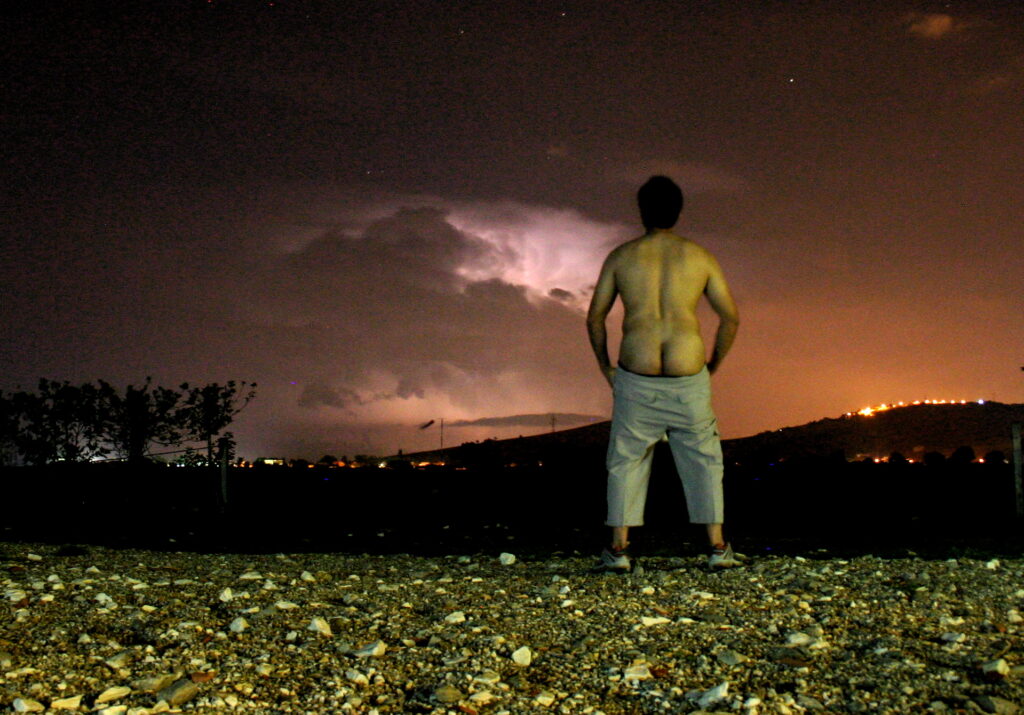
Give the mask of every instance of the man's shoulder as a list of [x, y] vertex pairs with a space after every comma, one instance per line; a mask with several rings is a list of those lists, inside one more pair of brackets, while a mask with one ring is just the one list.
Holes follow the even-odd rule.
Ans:
[[653, 234], [645, 234], [625, 242], [616, 247], [609, 255], [609, 259], [618, 260], [628, 260], [635, 255], [648, 255], [653, 252], [665, 256], [664, 248], [669, 248], [669, 253], [679, 252], [691, 258], [700, 258], [713, 257], [710, 251], [700, 244], [688, 237], [673, 233]]

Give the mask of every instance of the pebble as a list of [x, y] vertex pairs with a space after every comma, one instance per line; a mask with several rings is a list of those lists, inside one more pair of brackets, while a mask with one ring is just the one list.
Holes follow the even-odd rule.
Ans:
[[50, 708], [56, 710], [78, 710], [80, 706], [83, 695], [79, 695], [58, 699], [51, 702]]
[[720, 702], [726, 699], [728, 693], [729, 683], [723, 682], [703, 693], [698, 700], [698, 705], [703, 709]]
[[95, 704], [100, 704], [114, 701], [125, 697], [132, 692], [130, 687], [122, 686], [115, 686], [105, 690], [95, 699]]
[[331, 627], [327, 621], [327, 620], [322, 617], [313, 617], [307, 627], [308, 630], [318, 632], [321, 636], [331, 637], [333, 634]]
[[623, 671], [623, 679], [627, 681], [631, 681], [646, 680], [653, 677], [648, 664], [643, 662], [632, 664]]
[[529, 647], [523, 646], [514, 651], [511, 656], [511, 658], [517, 665], [525, 667], [530, 665], [532, 661], [532, 653]]
[[556, 695], [548, 691], [542, 691], [535, 696], [534, 702], [543, 707], [550, 707], [556, 700]]
[[472, 702], [479, 705], [485, 706], [493, 702], [498, 699], [494, 694], [484, 689], [483, 691], [479, 691], [470, 695], [468, 699]]
[[444, 703], [454, 703], [464, 699], [463, 693], [458, 689], [449, 685], [445, 685], [438, 688], [434, 691], [434, 698], [438, 701]]
[[721, 662], [727, 665], [734, 666], [749, 661], [749, 658], [732, 650], [725, 650], [718, 653], [716, 657]]
[[193, 698], [199, 693], [199, 689], [191, 680], [185, 679], [180, 679], [158, 692], [157, 697], [171, 706], [176, 706], [187, 702]]
[[[507, 564], [492, 553], [443, 556], [332, 554], [250, 555], [169, 553], [91, 548], [88, 556], [50, 557], [56, 547], [23, 544], [16, 553], [0, 542], [0, 592], [11, 616], [0, 620], [0, 712], [84, 712], [147, 715], [178, 710], [192, 712], [479, 713], [485, 715], [542, 712], [618, 715], [634, 712], [830, 713], [955, 712], [1019, 713], [1024, 699], [1024, 588], [1024, 558], [960, 558], [955, 562], [865, 555], [847, 559], [754, 555], [744, 569], [710, 574], [697, 556], [647, 557], [644, 573], [617, 577], [589, 573], [594, 559], [582, 556], [520, 557]], [[29, 547], [41, 561], [20, 557]]]
[[383, 641], [378, 640], [365, 645], [354, 652], [355, 657], [366, 658], [371, 657], [378, 658], [384, 656], [387, 650], [386, 645]]

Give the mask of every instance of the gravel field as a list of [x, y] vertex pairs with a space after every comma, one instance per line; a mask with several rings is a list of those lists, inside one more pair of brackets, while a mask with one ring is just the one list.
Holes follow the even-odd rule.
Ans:
[[1016, 712], [1024, 700], [1024, 559], [835, 558], [821, 552], [801, 556], [757, 556], [739, 569], [710, 574], [699, 557], [648, 557], [631, 576], [590, 573], [594, 558], [577, 554], [522, 558], [494, 553], [444, 556], [312, 554], [201, 554], [9, 543], [0, 545], [4, 616], [0, 630], [0, 709], [5, 711], [133, 713], [184, 712], [322, 713], [593, 713]]

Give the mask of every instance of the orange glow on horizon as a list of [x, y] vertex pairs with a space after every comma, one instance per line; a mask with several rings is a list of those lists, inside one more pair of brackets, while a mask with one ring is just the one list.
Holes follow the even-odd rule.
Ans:
[[855, 415], [870, 417], [877, 413], [886, 411], [897, 408], [909, 406], [915, 406], [923, 404], [928, 405], [961, 405], [974, 404], [983, 405], [986, 401], [982, 399], [967, 401], [969, 400], [940, 400], [926, 399], [924, 400], [916, 400], [909, 403], [902, 401], [894, 403], [884, 403], [874, 406], [868, 406], [861, 409], [856, 412], [849, 412], [845, 413], [844, 417], [852, 417]]

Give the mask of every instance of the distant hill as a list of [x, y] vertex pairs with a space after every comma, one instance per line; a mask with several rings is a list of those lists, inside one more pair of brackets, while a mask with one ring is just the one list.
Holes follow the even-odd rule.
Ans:
[[[870, 415], [854, 414], [837, 418], [826, 418], [806, 424], [723, 441], [727, 463], [749, 464], [771, 462], [805, 456], [827, 456], [841, 454], [848, 460], [888, 457], [894, 451], [917, 461], [931, 451], [948, 457], [960, 446], [970, 446], [979, 457], [991, 451], [1002, 451], [1008, 458], [1012, 451], [1012, 423], [1024, 423], [1024, 404], [983, 403], [971, 402], [964, 404], [917, 404], [877, 411]], [[606, 422], [528, 437], [467, 444], [449, 449], [406, 455], [411, 461], [478, 462], [509, 464], [535, 464], [546, 459], [601, 459], [607, 446], [610, 423]]]
[[1012, 423], [1024, 423], [1024, 405], [993, 402], [962, 404], [921, 404], [896, 407], [868, 415], [857, 414], [820, 420], [796, 427], [790, 427], [724, 442], [730, 461], [742, 462], [783, 459], [809, 455], [822, 456], [842, 452], [848, 460], [868, 458], [885, 458], [896, 451], [911, 459], [919, 459], [929, 452], [938, 452], [948, 457], [960, 446], [971, 447], [979, 457], [991, 451], [1001, 451], [1009, 457], [1012, 449]]

